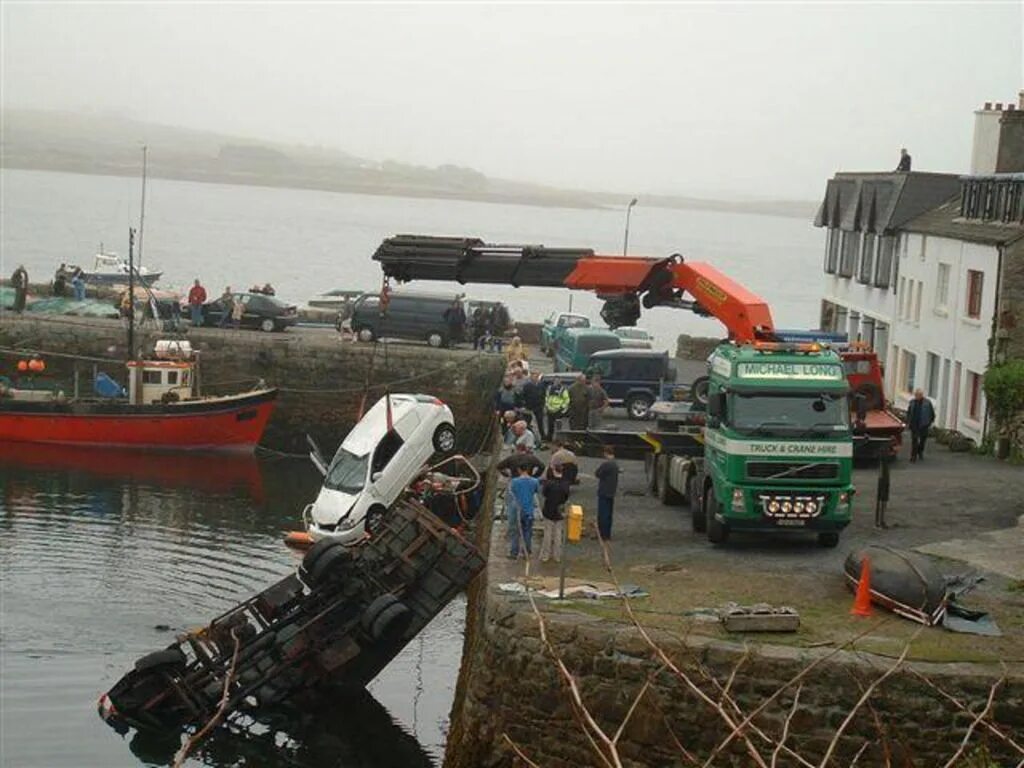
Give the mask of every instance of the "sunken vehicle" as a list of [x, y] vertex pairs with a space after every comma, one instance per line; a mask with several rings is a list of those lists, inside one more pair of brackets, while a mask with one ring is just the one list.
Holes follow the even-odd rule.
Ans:
[[177, 730], [200, 727], [213, 720], [278, 704], [299, 693], [321, 686], [364, 687], [484, 568], [485, 561], [478, 549], [411, 495], [395, 504], [377, 534], [358, 546], [350, 548], [330, 539], [316, 543], [305, 555], [298, 570], [213, 620], [208, 626], [180, 635], [172, 645], [144, 656], [99, 701], [100, 714], [115, 730]]

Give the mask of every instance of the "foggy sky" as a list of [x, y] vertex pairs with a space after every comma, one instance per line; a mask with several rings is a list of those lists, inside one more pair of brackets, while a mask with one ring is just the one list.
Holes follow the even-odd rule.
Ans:
[[906, 144], [918, 170], [967, 171], [974, 111], [985, 101], [1014, 101], [1023, 80], [1021, 3], [912, 4], [546, 5], [169, 4], [5, 4], [2, 10], [2, 106], [117, 112], [139, 119], [260, 138], [332, 146], [370, 159], [471, 166], [493, 176], [592, 189], [815, 199], [834, 170], [891, 170]]

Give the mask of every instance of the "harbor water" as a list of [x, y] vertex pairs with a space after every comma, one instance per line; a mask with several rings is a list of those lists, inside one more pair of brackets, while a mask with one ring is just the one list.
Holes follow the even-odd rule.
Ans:
[[[300, 509], [315, 496], [319, 476], [308, 462], [232, 456], [183, 456], [22, 445], [0, 447], [0, 763], [3, 768], [114, 768], [118, 766], [167, 765], [179, 741], [118, 734], [99, 719], [95, 701], [142, 655], [171, 643], [176, 632], [203, 625], [233, 604], [286, 574], [299, 560], [282, 543], [282, 530], [295, 528]], [[452, 603], [379, 677], [364, 696], [323, 696], [219, 734], [185, 764], [192, 766], [234, 766], [238, 765], [376, 768], [437, 765], [441, 754], [461, 655], [464, 602]]]

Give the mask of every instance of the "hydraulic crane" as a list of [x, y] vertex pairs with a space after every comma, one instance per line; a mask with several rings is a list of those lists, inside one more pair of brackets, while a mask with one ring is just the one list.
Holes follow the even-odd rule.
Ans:
[[598, 255], [588, 248], [552, 248], [536, 245], [489, 245], [478, 239], [400, 235], [384, 240], [372, 257], [381, 264], [385, 276], [404, 282], [412, 280], [445, 280], [463, 283], [494, 283], [521, 286], [561, 287], [595, 292], [605, 303], [600, 315], [611, 328], [636, 325], [641, 309], [662, 306], [689, 309], [700, 315], [717, 317], [727, 328], [731, 339], [737, 342], [777, 341], [768, 303], [705, 262], [687, 262], [678, 254], [663, 259]]

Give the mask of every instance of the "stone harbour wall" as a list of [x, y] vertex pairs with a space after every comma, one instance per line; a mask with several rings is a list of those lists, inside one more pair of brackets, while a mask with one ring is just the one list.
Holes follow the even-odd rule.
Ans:
[[[446, 768], [484, 768], [522, 765], [505, 740], [506, 734], [532, 762], [547, 768], [572, 768], [601, 765], [575, 718], [566, 688], [540, 638], [538, 620], [524, 600], [491, 594], [478, 594], [470, 609], [472, 637], [468, 637], [445, 763]], [[618, 748], [625, 766], [684, 766], [677, 742], [703, 762], [729, 731], [718, 715], [654, 658], [650, 648], [634, 627], [577, 613], [547, 612], [544, 617], [550, 640], [576, 679], [587, 707], [609, 735], [614, 734], [647, 680], [652, 683], [624, 729]], [[882, 684], [845, 730], [830, 765], [849, 766], [860, 751], [859, 765], [941, 766], [953, 755], [973, 719], [946, 701], [903, 666]], [[778, 646], [750, 647], [654, 630], [655, 641], [691, 679], [717, 701], [720, 695], [711, 678], [724, 687], [736, 670], [730, 691], [740, 709], [749, 714], [814, 660], [830, 652], [826, 649], [798, 649]], [[802, 680], [798, 706], [790, 723], [787, 744], [813, 763], [819, 765], [834, 735], [867, 686], [894, 663], [894, 659], [842, 652], [825, 660]], [[991, 685], [1003, 675], [1003, 669], [966, 664], [924, 665], [913, 667], [977, 712], [983, 710]], [[1024, 677], [1017, 668], [997, 692], [992, 718], [1008, 735], [1024, 733]], [[793, 702], [794, 685], [754, 718], [755, 725], [778, 739]], [[994, 762], [970, 765], [1011, 765], [1020, 759], [981, 728], [974, 733], [968, 755], [982, 743]], [[748, 766], [754, 764], [741, 742], [734, 741], [710, 762], [715, 766]], [[768, 762], [773, 749], [751, 736]], [[782, 754], [777, 765], [797, 765]]]
[[[505, 367], [501, 356], [412, 345], [342, 343], [336, 332], [293, 329], [281, 334], [201, 328], [187, 331], [185, 336], [200, 353], [202, 390], [206, 394], [222, 394], [246, 390], [261, 380], [282, 390], [262, 444], [276, 450], [306, 453], [306, 433], [315, 438], [325, 452], [333, 450], [357, 419], [365, 395], [367, 408], [389, 389], [393, 392], [422, 392], [436, 395], [453, 408], [462, 451], [473, 451], [479, 446], [491, 424], [491, 399]], [[127, 345], [125, 327], [117, 320], [31, 316], [0, 315], [0, 348], [43, 352], [49, 368], [41, 379], [71, 393], [75, 361], [60, 354], [110, 361], [79, 360], [81, 394], [90, 392], [94, 366], [123, 383]], [[150, 352], [156, 340], [173, 336], [147, 327], [136, 331], [136, 348]], [[0, 375], [12, 375], [18, 354], [0, 351]]]

